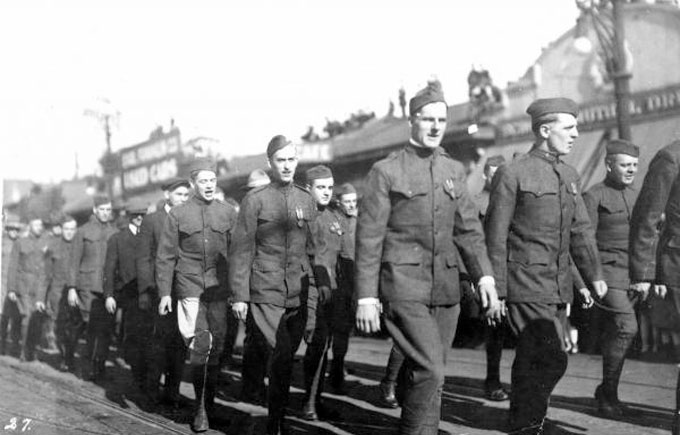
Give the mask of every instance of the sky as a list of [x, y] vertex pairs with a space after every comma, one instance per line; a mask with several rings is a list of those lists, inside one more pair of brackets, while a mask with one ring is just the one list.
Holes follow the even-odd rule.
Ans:
[[[167, 129], [172, 118], [186, 140], [202, 135], [220, 140], [220, 153], [226, 157], [262, 153], [271, 137], [280, 133], [296, 140], [313, 124], [321, 132], [326, 118], [344, 120], [359, 109], [385, 116], [391, 99], [397, 104], [398, 89], [403, 85], [409, 98], [434, 74], [442, 82], [449, 104], [467, 100], [467, 76], [472, 64], [483, 64], [500, 87], [521, 77], [547, 46], [574, 25], [578, 12], [574, 0], [431, 0], [424, 2], [397, 0], [262, 0], [236, 1], [120, 0], [115, 2], [62, 0], [58, 1], [5, 1], [0, 7], [0, 52], [3, 58], [0, 79], [0, 152], [3, 179], [29, 179], [46, 184], [60, 180], [100, 172], [97, 161], [107, 147], [101, 123], [86, 112], [108, 110], [118, 114], [111, 130], [113, 151], [144, 141], [158, 124]], [[111, 103], [102, 107], [103, 98]]]

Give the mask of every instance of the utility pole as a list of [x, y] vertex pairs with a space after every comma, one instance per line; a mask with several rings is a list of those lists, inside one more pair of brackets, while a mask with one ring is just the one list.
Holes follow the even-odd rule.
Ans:
[[113, 201], [113, 181], [114, 173], [117, 169], [117, 160], [112, 152], [111, 141], [111, 121], [115, 119], [119, 116], [119, 112], [114, 108], [108, 99], [101, 98], [95, 101], [94, 108], [85, 109], [84, 115], [93, 117], [97, 119], [104, 129], [106, 145], [106, 150], [99, 162], [102, 167], [106, 183], [106, 192], [109, 198]]
[[611, 74], [614, 84], [618, 131], [618, 135], [620, 139], [631, 140], [630, 113], [631, 102], [630, 95], [630, 80], [632, 73], [628, 69], [625, 42], [624, 7], [622, 0], [612, 0], [613, 11], [614, 35], [614, 43], [613, 64], [614, 68]]

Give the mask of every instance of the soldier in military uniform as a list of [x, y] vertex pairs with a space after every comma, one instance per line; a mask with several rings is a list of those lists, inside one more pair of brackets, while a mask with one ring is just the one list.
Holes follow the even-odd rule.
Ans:
[[230, 241], [236, 218], [236, 211], [231, 205], [215, 200], [217, 173], [215, 162], [211, 159], [201, 157], [190, 164], [190, 181], [195, 193], [188, 201], [171, 209], [165, 222], [156, 255], [156, 277], [160, 296], [159, 311], [164, 316], [173, 311], [172, 296], [174, 290], [177, 299], [176, 312], [179, 330], [188, 348], [194, 389], [196, 397], [196, 408], [191, 428], [199, 433], [209, 429], [209, 420], [218, 418], [214, 411], [214, 401], [217, 387], [220, 359], [223, 349], [227, 325], [227, 263]]
[[45, 266], [45, 256], [48, 240], [43, 235], [43, 223], [40, 217], [30, 216], [28, 224], [29, 231], [27, 237], [20, 238], [14, 243], [9, 261], [7, 296], [9, 300], [15, 303], [18, 313], [21, 317], [21, 338], [22, 348], [21, 359], [28, 361], [35, 360], [35, 351], [40, 339], [42, 327], [42, 321], [45, 314], [45, 297], [46, 289]]
[[[487, 372], [484, 386], [486, 398], [493, 401], [504, 401], [509, 399], [509, 396], [503, 387], [500, 380], [500, 365], [502, 354], [504, 330], [506, 322], [496, 325], [488, 325], [485, 321], [485, 345], [487, 368]], [[482, 191], [474, 197], [480, 216], [480, 220], [484, 222], [488, 206], [493, 177], [498, 168], [506, 162], [502, 155], [496, 155], [488, 158], [484, 166], [483, 176], [485, 182]]]
[[[654, 297], [661, 298], [666, 309], [665, 324], [676, 335], [680, 334], [680, 248], [680, 182], [680, 141], [676, 141], [659, 150], [651, 162], [638, 198], [633, 209], [630, 232], [630, 274], [633, 290], [646, 294], [653, 288]], [[676, 411], [672, 431], [674, 435], [680, 434], [680, 375], [676, 390]]]
[[357, 327], [368, 334], [380, 329], [380, 305], [382, 301], [387, 331], [405, 356], [405, 383], [399, 434], [438, 434], [446, 355], [455, 334], [460, 307], [457, 249], [461, 254], [470, 273], [477, 279], [480, 294], [490, 315], [498, 319], [500, 312], [490, 263], [487, 256], [482, 227], [475, 207], [466, 187], [465, 172], [461, 164], [451, 159], [439, 145], [446, 129], [447, 106], [437, 81], [415, 95], [410, 102], [411, 139], [408, 145], [375, 164], [369, 172], [363, 201], [359, 211], [356, 240], [355, 294], [358, 301], [356, 317]]
[[103, 284], [104, 266], [108, 239], [117, 231], [110, 222], [112, 210], [111, 200], [107, 196], [97, 195], [94, 199], [93, 213], [88, 222], [79, 229], [74, 240], [73, 253], [67, 284], [69, 290], [67, 298], [70, 306], [80, 308], [81, 317], [85, 327], [74, 318], [69, 328], [76, 344], [80, 333], [85, 328], [87, 343], [84, 357], [88, 364], [85, 375], [94, 381], [103, 379], [108, 348], [111, 338], [111, 330], [113, 326], [113, 317], [106, 311]]
[[354, 285], [354, 273], [355, 241], [357, 214], [357, 191], [351, 183], [344, 183], [335, 190], [338, 202], [338, 208], [337, 213], [340, 217], [340, 222], [342, 226], [342, 237], [337, 269], [337, 290], [333, 293], [331, 326], [332, 336], [331, 347], [333, 356], [329, 373], [329, 384], [335, 393], [344, 393], [344, 361], [348, 348], [350, 334], [354, 326], [354, 303], [353, 299]]
[[138, 308], [137, 270], [135, 262], [138, 250], [138, 233], [148, 207], [137, 200], [125, 205], [126, 216], [128, 220], [128, 227], [121, 229], [108, 240], [104, 272], [104, 295], [106, 309], [111, 316], [115, 316], [117, 309], [122, 309], [123, 318], [122, 345], [124, 359], [130, 366], [135, 383], [141, 391], [145, 391], [146, 360], [145, 353], [150, 344], [150, 335], [146, 332], [152, 329], [153, 318]]
[[618, 398], [618, 386], [626, 355], [637, 333], [638, 329], [634, 306], [636, 295], [630, 291], [628, 257], [630, 218], [637, 195], [637, 191], [633, 186], [639, 158], [639, 148], [628, 141], [620, 140], [612, 140], [607, 144], [605, 162], [607, 173], [604, 181], [593, 186], [583, 196], [595, 233], [604, 275], [608, 288], [607, 294], [597, 305], [603, 323], [602, 350], [602, 382], [595, 391], [599, 412], [608, 417], [622, 416], [624, 410]]
[[[136, 267], [138, 290], [138, 307], [145, 317], [152, 318], [152, 322], [143, 324], [140, 333], [152, 337], [144, 352], [146, 372], [144, 376], [147, 382], [146, 393], [154, 400], [158, 397], [160, 377], [165, 374], [164, 389], [162, 399], [173, 407], [179, 406], [179, 389], [185, 357], [185, 348], [179, 330], [176, 316], [159, 314], [158, 307], [160, 300], [155, 274], [155, 260], [162, 230], [170, 210], [188, 201], [190, 185], [188, 179], [174, 178], [165, 182], [161, 187], [163, 191], [164, 199], [156, 211], [145, 216], [138, 235], [138, 247], [136, 259]], [[176, 310], [176, 292], [171, 292], [173, 310]]]
[[[14, 243], [18, 238], [22, 227], [20, 223], [9, 221], [4, 226], [4, 231], [2, 239], [2, 281], [0, 289], [0, 294], [3, 305], [0, 317], [0, 355], [4, 355], [10, 353], [18, 357], [21, 349], [21, 317], [16, 302], [11, 300], [7, 297], [8, 279], [10, 259], [11, 254]], [[8, 349], [7, 342], [9, 334], [12, 345], [12, 349]]]
[[334, 182], [331, 170], [327, 166], [319, 165], [306, 171], [307, 186], [316, 203], [319, 214], [315, 226], [315, 244], [316, 248], [314, 266], [314, 273], [319, 296], [316, 312], [315, 329], [312, 339], [307, 348], [304, 359], [305, 395], [303, 407], [303, 418], [307, 420], [316, 420], [328, 416], [328, 412], [321, 402], [321, 395], [323, 391], [327, 360], [327, 352], [331, 343], [332, 316], [334, 297], [337, 292], [337, 271], [338, 260], [341, 249], [343, 230], [337, 215], [329, 207], [333, 192]]
[[68, 330], [69, 319], [75, 318], [78, 325], [83, 323], [77, 308], [68, 307], [68, 290], [67, 285], [71, 260], [77, 228], [77, 223], [72, 216], [62, 216], [60, 238], [54, 238], [49, 241], [45, 262], [47, 285], [47, 293], [46, 302], [48, 315], [54, 320], [55, 324], [56, 345], [61, 357], [59, 369], [63, 371], [72, 371], [74, 367], [74, 351], [77, 343], [70, 334], [74, 331]]
[[245, 320], [247, 332], [255, 341], [266, 344], [269, 355], [268, 371], [269, 373], [267, 434], [285, 433], [284, 419], [292, 373], [293, 357], [306, 330], [308, 340], [314, 329], [316, 294], [309, 255], [314, 255], [313, 225], [317, 215], [315, 202], [307, 190], [294, 184], [293, 179], [297, 165], [296, 147], [283, 136], [279, 135], [272, 138], [267, 148], [267, 155], [272, 171], [272, 180], [270, 184], [250, 191], [242, 201], [230, 259], [229, 280], [232, 293], [232, 309], [240, 320]]
[[566, 304], [572, 301], [573, 295], [570, 253], [583, 276], [591, 282], [598, 297], [605, 297], [607, 286], [603, 280], [595, 238], [579, 188], [579, 179], [575, 170], [561, 161], [560, 157], [569, 153], [577, 137], [577, 105], [567, 98], [536, 100], [526, 111], [531, 116], [535, 142], [530, 152], [499, 168], [494, 176], [485, 224], [487, 245], [495, 274], [500, 296], [506, 300], [510, 327], [518, 338], [516, 355], [512, 370], [512, 389], [510, 401], [510, 428], [513, 434], [543, 434], [543, 425], [551, 392], [566, 370], [567, 355], [564, 349], [563, 330]]

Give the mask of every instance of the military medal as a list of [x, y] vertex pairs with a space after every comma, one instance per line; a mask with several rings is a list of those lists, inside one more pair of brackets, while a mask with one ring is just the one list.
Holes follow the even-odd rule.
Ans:
[[302, 208], [298, 206], [297, 205], [295, 210], [296, 214], [297, 222], [298, 227], [302, 228], [304, 224], [304, 214]]
[[456, 199], [456, 195], [455, 188], [453, 180], [449, 178], [449, 179], [445, 180], [444, 185], [444, 187], [443, 185], [445, 191], [451, 198], [455, 200]]

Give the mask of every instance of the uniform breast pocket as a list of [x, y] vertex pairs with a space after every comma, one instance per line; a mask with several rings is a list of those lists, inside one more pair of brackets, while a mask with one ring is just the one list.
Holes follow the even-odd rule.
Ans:
[[202, 232], [202, 227], [196, 222], [191, 221], [184, 223], [180, 223], [179, 228], [179, 240], [181, 249], [190, 253], [199, 253], [203, 251]]

